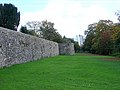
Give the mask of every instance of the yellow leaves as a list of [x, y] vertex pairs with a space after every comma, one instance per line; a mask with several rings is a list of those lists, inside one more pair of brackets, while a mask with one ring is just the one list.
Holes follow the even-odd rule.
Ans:
[[112, 40], [117, 40], [118, 39], [118, 35], [120, 32], [120, 26], [114, 26], [112, 32], [112, 37], [111, 35]]

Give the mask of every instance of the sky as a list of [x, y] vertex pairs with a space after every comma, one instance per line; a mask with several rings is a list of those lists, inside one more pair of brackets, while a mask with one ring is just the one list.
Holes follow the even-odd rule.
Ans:
[[24, 25], [29, 21], [41, 21], [46, 20], [54, 23], [56, 25], [54, 26], [61, 35], [64, 36], [64, 35], [69, 38], [73, 38], [77, 35], [84, 35], [84, 31], [87, 30], [88, 25], [99, 21], [100, 20], [111, 20], [115, 23], [118, 22], [117, 17], [114, 13], [118, 10], [120, 10], [120, 0], [0, 0], [0, 3], [10, 3], [16, 6], [20, 12], [21, 13], [19, 29], [22, 26], [20, 25]]

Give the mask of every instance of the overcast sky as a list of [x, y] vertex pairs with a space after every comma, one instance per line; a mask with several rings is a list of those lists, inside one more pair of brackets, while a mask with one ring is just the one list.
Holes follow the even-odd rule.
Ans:
[[117, 16], [115, 16], [115, 11], [120, 10], [120, 0], [0, 0], [0, 3], [11, 3], [15, 5], [17, 7], [21, 14], [20, 26], [23, 25], [25, 25], [27, 21], [40, 21], [47, 20], [55, 23], [55, 27], [59, 33], [63, 36], [65, 35], [66, 36], [70, 38], [76, 37], [74, 36], [81, 34], [79, 35], [84, 35], [84, 30], [86, 30], [88, 25], [98, 21], [102, 19], [108, 20], [109, 19], [113, 21], [114, 22], [118, 22], [117, 20]]

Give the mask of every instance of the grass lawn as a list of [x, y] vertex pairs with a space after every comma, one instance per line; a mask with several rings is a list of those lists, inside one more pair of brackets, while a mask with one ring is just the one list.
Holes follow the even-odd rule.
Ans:
[[73, 56], [59, 56], [48, 58], [45, 59], [32, 62], [29, 62], [24, 64], [16, 65], [6, 68], [1, 68], [0, 71], [0, 90], [120, 90], [120, 60], [105, 60], [105, 58], [112, 58], [109, 56], [95, 56], [88, 54], [77, 54]]

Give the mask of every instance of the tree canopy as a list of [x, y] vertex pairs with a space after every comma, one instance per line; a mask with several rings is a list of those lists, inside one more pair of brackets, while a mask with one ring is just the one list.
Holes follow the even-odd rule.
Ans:
[[74, 43], [75, 52], [80, 52], [80, 47], [77, 41], [76, 43], [73, 39], [69, 38], [64, 37], [66, 36], [62, 37], [57, 31], [58, 30], [54, 28], [54, 23], [50, 22], [46, 20], [44, 21], [40, 21], [42, 22], [36, 21], [31, 21], [30, 23], [30, 21], [26, 23], [26, 26], [22, 26], [20, 30], [20, 32], [27, 34], [28, 34], [42, 38], [52, 41], [59, 43]]
[[26, 26], [22, 26], [20, 30], [23, 34], [24, 33], [36, 36], [42, 38], [53, 41], [60, 43], [63, 42], [62, 36], [56, 31], [58, 30], [54, 28], [54, 23], [50, 22], [49, 23], [46, 19], [45, 21], [40, 21], [42, 22], [36, 21], [30, 21], [26, 23]]
[[46, 21], [42, 21], [41, 23], [41, 27], [40, 28], [42, 33], [41, 33], [43, 38], [49, 40], [54, 41], [59, 43], [64, 42], [62, 40], [62, 36], [56, 31], [58, 30], [54, 28], [54, 23], [50, 22], [49, 23], [46, 19]]
[[17, 11], [17, 7], [13, 6], [15, 5], [9, 4], [3, 4], [5, 5], [1, 4], [0, 5], [0, 26], [3, 27], [11, 29], [17, 31], [17, 28], [19, 24], [20, 18], [20, 12]]
[[84, 32], [88, 32], [87, 33], [86, 39], [84, 43], [83, 50], [86, 51], [93, 53], [107, 55], [111, 54], [115, 52], [120, 52], [120, 43], [119, 45], [120, 41], [120, 25], [118, 24], [116, 24], [109, 20], [100, 20], [98, 23], [94, 23], [89, 25], [87, 30]]

